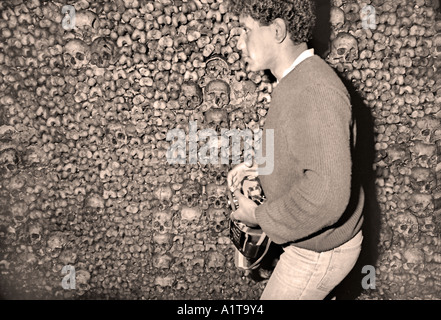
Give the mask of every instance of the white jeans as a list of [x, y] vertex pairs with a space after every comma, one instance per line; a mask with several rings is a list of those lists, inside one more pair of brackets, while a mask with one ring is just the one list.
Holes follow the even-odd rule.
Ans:
[[285, 247], [261, 297], [262, 300], [320, 300], [325, 298], [349, 273], [355, 265], [360, 253], [363, 236], [361, 230], [357, 235], [347, 242], [340, 246], [331, 250], [324, 252], [317, 252], [296, 247], [292, 245]]

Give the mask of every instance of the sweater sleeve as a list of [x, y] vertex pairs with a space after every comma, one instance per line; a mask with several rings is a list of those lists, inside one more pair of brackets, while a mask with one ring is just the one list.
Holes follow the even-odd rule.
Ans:
[[345, 210], [350, 198], [351, 174], [352, 166], [350, 150], [350, 144], [351, 108], [349, 99], [344, 93], [333, 87], [316, 85], [307, 87], [296, 100], [286, 99], [285, 103], [292, 103], [287, 113], [283, 131], [286, 135], [287, 146], [300, 167], [292, 169], [302, 174], [298, 181], [293, 181], [289, 190], [276, 199], [270, 199], [256, 209], [256, 217], [261, 227], [274, 242], [283, 243], [304, 239], [337, 222]]

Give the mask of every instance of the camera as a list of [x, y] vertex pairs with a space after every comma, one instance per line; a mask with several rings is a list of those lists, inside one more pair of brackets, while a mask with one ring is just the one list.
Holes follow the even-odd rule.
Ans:
[[[230, 238], [236, 248], [235, 264], [239, 269], [249, 270], [257, 268], [260, 262], [267, 252], [270, 245], [271, 241], [260, 227], [250, 227], [239, 221], [230, 218]], [[257, 177], [246, 177], [241, 184], [241, 192], [250, 199], [254, 201], [258, 205], [262, 204], [266, 199]], [[228, 188], [229, 204], [234, 212], [237, 210], [239, 205], [238, 201], [233, 193]]]

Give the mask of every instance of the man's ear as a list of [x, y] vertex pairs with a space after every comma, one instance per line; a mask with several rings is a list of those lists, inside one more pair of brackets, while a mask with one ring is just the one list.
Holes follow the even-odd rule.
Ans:
[[275, 34], [275, 39], [280, 43], [284, 41], [287, 36], [287, 28], [286, 24], [284, 20], [280, 18], [276, 18], [273, 22], [273, 26]]

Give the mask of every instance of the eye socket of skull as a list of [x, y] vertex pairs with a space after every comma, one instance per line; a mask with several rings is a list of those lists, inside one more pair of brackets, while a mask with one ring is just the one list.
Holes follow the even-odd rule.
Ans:
[[77, 52], [75, 56], [76, 59], [82, 61], [85, 59], [85, 55], [83, 53], [79, 52]]
[[338, 47], [337, 52], [339, 55], [343, 55], [346, 54], [346, 48], [339, 48]]
[[191, 97], [191, 102], [195, 104], [201, 103], [200, 102], [201, 100], [199, 96], [194, 95], [194, 96]]
[[40, 239], [40, 234], [36, 233], [32, 233], [31, 236], [31, 240], [36, 240]]
[[211, 101], [215, 100], [216, 96], [214, 92], [209, 93], [207, 95], [208, 99], [206, 99], [210, 102], [213, 102]]

